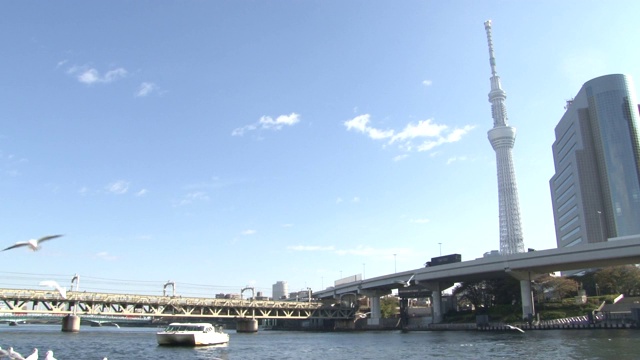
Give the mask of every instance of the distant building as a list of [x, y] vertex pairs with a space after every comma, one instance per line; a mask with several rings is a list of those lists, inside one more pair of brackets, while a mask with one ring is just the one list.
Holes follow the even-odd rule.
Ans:
[[281, 300], [286, 299], [289, 293], [288, 288], [288, 283], [285, 281], [277, 281], [276, 283], [272, 285], [272, 294], [273, 300]]
[[573, 100], [567, 102], [566, 111], [555, 129], [555, 141], [552, 147], [556, 174], [550, 179], [550, 185], [558, 248], [606, 241], [611, 238], [636, 234], [640, 233], [640, 150], [638, 132], [639, 113], [631, 78], [620, 74], [600, 76], [585, 83]]

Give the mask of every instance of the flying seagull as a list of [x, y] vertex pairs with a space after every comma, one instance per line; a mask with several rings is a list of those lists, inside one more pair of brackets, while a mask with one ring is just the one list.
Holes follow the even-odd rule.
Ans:
[[53, 351], [49, 350], [46, 353], [45, 360], [57, 360], [53, 355]]
[[413, 275], [406, 281], [399, 280], [395, 283], [401, 284], [405, 287], [407, 287], [411, 286], [411, 282], [415, 276], [415, 274], [411, 274]]
[[521, 329], [515, 326], [510, 325], [506, 324], [505, 326], [510, 329], [513, 330], [520, 331], [518, 332], [524, 333], [524, 330]]
[[24, 246], [28, 246], [32, 251], [36, 251], [40, 249], [40, 243], [46, 241], [57, 238], [62, 236], [64, 235], [48, 235], [50, 236], [45, 236], [38, 239], [30, 239], [32, 240], [18, 242], [13, 245], [8, 247], [1, 251], [4, 251], [15, 248]]
[[51, 280], [47, 280], [45, 281], [41, 281], [38, 285], [51, 287], [56, 289], [59, 293], [63, 299], [66, 299], [66, 292], [67, 290], [59, 285], [56, 281]]

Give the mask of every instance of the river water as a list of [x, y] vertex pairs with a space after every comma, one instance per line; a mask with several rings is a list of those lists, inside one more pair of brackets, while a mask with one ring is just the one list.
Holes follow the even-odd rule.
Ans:
[[230, 344], [221, 347], [183, 348], [157, 347], [155, 336], [156, 328], [126, 328], [82, 326], [79, 333], [62, 333], [59, 325], [26, 325], [0, 327], [0, 345], [4, 350], [11, 346], [25, 357], [31, 353], [34, 347], [38, 348], [42, 360], [47, 350], [53, 350], [57, 360], [100, 360], [107, 356], [109, 360], [128, 359], [144, 360], [181, 359], [280, 359], [338, 360], [369, 359], [427, 359], [431, 358], [470, 359], [612, 359], [640, 359], [640, 330], [613, 329], [609, 330], [545, 330], [520, 332], [428, 331], [403, 333], [399, 331], [325, 333], [315, 332], [263, 331], [252, 334], [243, 334], [230, 329]]

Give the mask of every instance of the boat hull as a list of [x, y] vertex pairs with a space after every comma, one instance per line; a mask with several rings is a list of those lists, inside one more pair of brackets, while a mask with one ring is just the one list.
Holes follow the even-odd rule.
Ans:
[[165, 330], [156, 333], [158, 345], [165, 346], [204, 346], [225, 344], [229, 342], [229, 335], [223, 331], [220, 326], [216, 326], [206, 323], [197, 324], [191, 323], [171, 323]]
[[229, 338], [228, 334], [207, 334], [207, 336], [199, 336], [204, 334], [191, 334], [169, 333], [158, 333], [156, 334], [158, 345], [165, 346], [203, 346], [225, 344], [229, 342]]

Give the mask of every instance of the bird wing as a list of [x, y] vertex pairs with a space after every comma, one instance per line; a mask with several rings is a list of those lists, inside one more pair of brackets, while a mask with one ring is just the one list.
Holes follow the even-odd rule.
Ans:
[[37, 360], [38, 358], [38, 350], [36, 349], [34, 349], [33, 353], [26, 358], [25, 360]]
[[55, 288], [60, 294], [62, 298], [66, 299], [66, 289], [61, 287], [58, 283], [52, 280], [47, 280], [39, 282], [41, 283], [38, 284], [42, 286], [47, 286]]
[[23, 356], [19, 353], [13, 350], [13, 348], [10, 348], [9, 351], [9, 355], [11, 359], [24, 360], [25, 360]]
[[38, 243], [43, 242], [49, 240], [63, 236], [64, 235], [49, 235], [40, 238], [35, 241]]
[[1, 251], [4, 251], [9, 250], [15, 248], [23, 246], [27, 246], [28, 244], [28, 242], [22, 241], [23, 242], [18, 242], [13, 245], [6, 248]]

